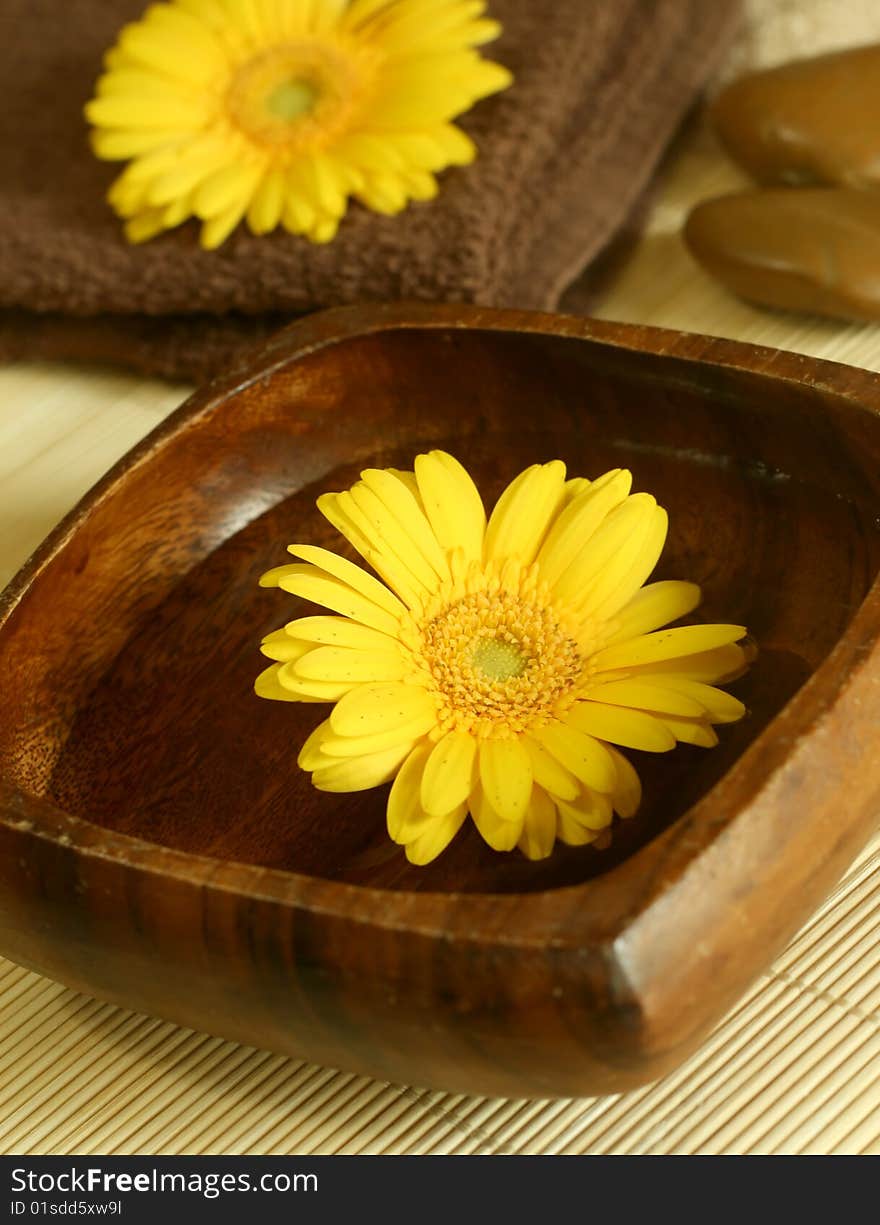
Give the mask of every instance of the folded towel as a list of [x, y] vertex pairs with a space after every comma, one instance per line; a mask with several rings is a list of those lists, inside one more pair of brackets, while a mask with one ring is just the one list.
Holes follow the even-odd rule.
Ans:
[[91, 155], [82, 109], [101, 70], [102, 56], [124, 23], [141, 15], [146, 0], [1, 0], [0, 25], [5, 100], [0, 112], [0, 357], [34, 356], [115, 360], [164, 375], [199, 379], [230, 359], [235, 348], [263, 336], [296, 314], [326, 306], [368, 300], [423, 299], [553, 309], [563, 291], [609, 242], [637, 203], [667, 142], [722, 54], [737, 22], [739, 0], [505, 0], [490, 0], [490, 14], [503, 22], [503, 36], [486, 51], [515, 74], [514, 87], [480, 103], [459, 121], [481, 150], [474, 165], [443, 172], [439, 197], [388, 218], [352, 205], [336, 239], [324, 248], [283, 232], [257, 238], [241, 226], [217, 252], [201, 250], [193, 221], [140, 246], [129, 246], [104, 196], [120, 165], [101, 163]]

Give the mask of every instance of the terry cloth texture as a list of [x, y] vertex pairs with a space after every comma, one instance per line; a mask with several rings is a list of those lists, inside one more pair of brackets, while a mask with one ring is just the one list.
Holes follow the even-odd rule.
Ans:
[[200, 378], [232, 359], [234, 352], [304, 311], [357, 301], [414, 299], [549, 309], [624, 223], [647, 185], [664, 148], [725, 50], [737, 23], [740, 0], [490, 0], [489, 11], [504, 24], [503, 36], [485, 51], [516, 74], [513, 88], [480, 103], [460, 121], [481, 150], [475, 165], [443, 172], [439, 196], [389, 219], [353, 204], [333, 243], [321, 247], [282, 232], [258, 238], [241, 228], [215, 253], [200, 250], [194, 221], [139, 246], [128, 245], [104, 195], [123, 164], [99, 162], [91, 153], [82, 109], [121, 26], [142, 13], [146, 0], [0, 0], [0, 298], [0, 357], [31, 356], [112, 360], [171, 377]]

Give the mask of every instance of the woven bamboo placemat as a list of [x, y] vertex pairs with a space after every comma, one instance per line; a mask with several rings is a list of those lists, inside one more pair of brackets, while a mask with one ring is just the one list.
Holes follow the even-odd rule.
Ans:
[[[243, 1047], [91, 1000], [7, 962], [0, 961], [0, 1151], [7, 1153], [283, 1154], [360, 1153], [880, 1153], [880, 848], [878, 837], [788, 949], [688, 1062], [661, 1082], [623, 1096], [549, 1102], [471, 1098], [385, 1084]], [[24, 365], [0, 369], [0, 585], [5, 583], [58, 519], [112, 463], [179, 403], [186, 390], [103, 370]], [[730, 298], [695, 267], [677, 237], [682, 217], [693, 201], [736, 188], [742, 181], [699, 124], [682, 141], [670, 162], [643, 238], [608, 288], [598, 312], [604, 317], [699, 331], [785, 348], [880, 370], [880, 328], [784, 317], [756, 311]], [[765, 63], [784, 54], [880, 36], [880, 12], [874, 0], [851, 0], [844, 25], [838, 0], [747, 0], [758, 41], [750, 56]]]

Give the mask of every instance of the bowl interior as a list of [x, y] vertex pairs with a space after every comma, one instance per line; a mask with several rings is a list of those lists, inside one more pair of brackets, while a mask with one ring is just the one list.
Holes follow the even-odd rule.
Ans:
[[[186, 851], [389, 889], [524, 892], [576, 883], [609, 870], [667, 827], [715, 784], [818, 666], [841, 635], [880, 569], [879, 419], [834, 395], [762, 375], [558, 336], [481, 330], [399, 329], [340, 341], [227, 398], [212, 412], [170, 433], [158, 450], [119, 481], [40, 577], [0, 642], [0, 655], [35, 692], [36, 729], [23, 706], [0, 745], [0, 768], [71, 813], [103, 826]], [[288, 542], [313, 542], [353, 555], [314, 508], [317, 494], [349, 486], [363, 466], [411, 466], [414, 453], [434, 447], [449, 449], [470, 468], [489, 502], [527, 464], [562, 457], [572, 473], [594, 477], [611, 467], [631, 467], [635, 488], [654, 493], [670, 513], [669, 543], [655, 577], [688, 578], [703, 585], [700, 619], [745, 622], [761, 651], [750, 673], [732, 687], [750, 708], [747, 720], [721, 729], [721, 745], [710, 751], [682, 746], [669, 755], [630, 754], [644, 781], [645, 805], [635, 819], [616, 823], [610, 850], [560, 848], [544, 863], [493, 853], [467, 825], [446, 854], [427, 868], [411, 868], [383, 828], [387, 788], [354, 795], [319, 795], [296, 765], [297, 750], [326, 707], [261, 701], [252, 693], [261, 634], [310, 609], [286, 594], [256, 586], [261, 571], [285, 561]], [[30, 652], [31, 670], [22, 670], [21, 651]]]

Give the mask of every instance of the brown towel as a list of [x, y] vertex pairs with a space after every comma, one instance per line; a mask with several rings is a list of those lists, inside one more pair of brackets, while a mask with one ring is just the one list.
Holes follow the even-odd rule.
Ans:
[[111, 359], [164, 375], [200, 378], [231, 358], [233, 348], [263, 336], [294, 314], [330, 305], [368, 300], [419, 299], [549, 308], [627, 219], [673, 132], [718, 60], [736, 24], [739, 0], [490, 0], [490, 13], [504, 23], [504, 34], [486, 53], [514, 70], [513, 88], [478, 104], [461, 122], [480, 147], [477, 163], [443, 173], [439, 197], [388, 219], [352, 205], [335, 241], [324, 248], [280, 232], [259, 239], [240, 228], [216, 253], [200, 250], [194, 222], [140, 246], [127, 245], [104, 194], [122, 166], [98, 162], [90, 153], [82, 109], [119, 27], [144, 11], [146, 0], [0, 0], [3, 105], [0, 109], [0, 355]]

